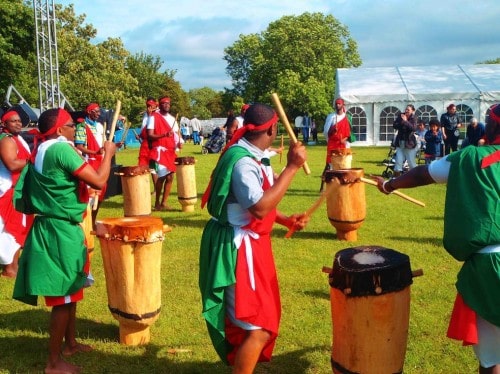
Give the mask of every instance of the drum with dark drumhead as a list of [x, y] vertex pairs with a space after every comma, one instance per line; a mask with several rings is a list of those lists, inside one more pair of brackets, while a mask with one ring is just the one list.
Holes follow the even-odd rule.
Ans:
[[333, 328], [332, 367], [334, 373], [362, 373], [377, 374], [402, 373], [406, 350], [409, 322], [410, 300], [410, 287], [413, 277], [408, 256], [390, 249], [376, 246], [363, 246], [340, 250], [335, 256], [332, 270], [329, 276]]

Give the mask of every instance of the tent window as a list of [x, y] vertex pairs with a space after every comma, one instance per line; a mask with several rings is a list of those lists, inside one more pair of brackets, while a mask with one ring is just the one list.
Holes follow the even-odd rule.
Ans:
[[379, 141], [392, 141], [394, 136], [395, 130], [394, 132], [393, 124], [395, 120], [397, 115], [401, 111], [397, 107], [393, 106], [389, 106], [384, 108], [381, 112], [380, 117], [380, 124]]
[[422, 105], [416, 109], [416, 115], [418, 119], [419, 120], [423, 120], [426, 125], [428, 125], [431, 119], [438, 119], [439, 121], [437, 110], [433, 107], [429, 105]]
[[470, 121], [474, 116], [474, 114], [472, 108], [465, 104], [460, 104], [456, 105], [457, 109], [457, 113], [462, 120], [463, 128], [462, 126], [462, 131], [465, 131], [466, 125], [470, 123]]
[[352, 130], [355, 134], [358, 141], [367, 141], [367, 119], [365, 111], [359, 107], [352, 107], [347, 110], [352, 116]]

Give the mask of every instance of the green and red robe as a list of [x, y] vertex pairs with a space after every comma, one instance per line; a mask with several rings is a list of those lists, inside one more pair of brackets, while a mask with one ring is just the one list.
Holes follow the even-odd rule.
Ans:
[[[478, 147], [468, 147], [460, 151], [448, 155], [447, 160], [451, 163], [447, 185], [445, 207], [444, 232], [443, 241], [445, 249], [456, 259], [464, 262], [458, 276], [456, 285], [458, 292], [466, 305], [485, 320], [500, 327], [500, 252], [484, 253], [479, 253], [484, 247], [500, 245], [500, 145], [490, 145]], [[474, 343], [474, 339], [465, 338], [469, 333], [461, 331], [458, 315], [454, 312], [448, 333], [450, 337]]]
[[[222, 155], [212, 175], [212, 184], [207, 206], [213, 218], [206, 224], [202, 237], [200, 251], [200, 265], [199, 284], [202, 296], [203, 313], [213, 345], [221, 359], [226, 363], [233, 364], [235, 352], [245, 336], [246, 331], [232, 324], [226, 314], [225, 292], [227, 287], [235, 284], [235, 317], [239, 320], [261, 327], [272, 334], [258, 361], [269, 361], [277, 338], [281, 313], [281, 308], [277, 276], [272, 252], [270, 235], [276, 215], [275, 210], [261, 220], [253, 218], [249, 224], [240, 228], [231, 226], [228, 221], [227, 200], [231, 188], [230, 183], [234, 166], [241, 157], [254, 157], [250, 152], [240, 146], [232, 146]], [[235, 234], [244, 232], [244, 237], [238, 249], [235, 243]], [[264, 181], [263, 190], [270, 188], [270, 184], [263, 171]]]
[[[76, 176], [87, 164], [77, 152], [75, 148], [65, 141], [49, 140], [40, 145], [35, 161], [35, 165], [30, 164], [23, 171], [14, 191], [14, 202], [16, 209], [28, 214], [37, 214], [29, 233], [19, 263], [19, 269], [14, 288], [13, 298], [36, 306], [38, 296], [66, 296], [74, 293], [83, 287], [88, 276], [84, 268], [87, 258], [87, 251], [84, 244], [84, 233], [80, 224], [87, 206], [87, 201], [79, 197], [79, 181]], [[41, 167], [41, 173], [34, 168]]]

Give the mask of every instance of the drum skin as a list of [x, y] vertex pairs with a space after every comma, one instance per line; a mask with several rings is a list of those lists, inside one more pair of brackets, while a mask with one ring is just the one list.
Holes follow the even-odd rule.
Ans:
[[412, 282], [412, 275], [408, 256], [392, 250], [381, 247], [365, 247], [346, 248], [335, 255], [334, 264], [329, 279], [331, 287], [330, 291], [333, 332], [332, 356], [331, 357], [333, 373], [364, 373], [375, 374], [402, 373], [407, 344], [410, 304], [410, 286]]
[[148, 343], [150, 339], [150, 325], [158, 319], [161, 307], [161, 280], [160, 276], [162, 243], [164, 238], [163, 231], [163, 221], [157, 217], [126, 217], [124, 218], [109, 218], [96, 221], [96, 235], [99, 239], [101, 247], [108, 299], [108, 306], [114, 318], [119, 322], [120, 338], [120, 343], [128, 345], [139, 345]]

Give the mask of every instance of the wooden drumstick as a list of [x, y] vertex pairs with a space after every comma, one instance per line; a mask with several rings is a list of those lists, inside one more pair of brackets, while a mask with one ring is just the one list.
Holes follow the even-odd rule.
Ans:
[[[424, 202], [422, 202], [396, 190], [395, 190], [391, 193], [398, 196], [417, 205], [424, 207], [426, 206]], [[376, 186], [378, 186], [377, 182], [373, 180], [366, 178], [359, 178], [362, 182]]]
[[113, 117], [111, 125], [110, 135], [109, 133], [108, 141], [113, 141], [116, 125], [118, 119], [119, 113], [121, 109], [121, 101], [119, 100], [117, 100], [116, 106]]
[[282, 133], [281, 138], [280, 151], [280, 155], [279, 159], [280, 165], [282, 161], [282, 156], [284, 144], [284, 137]]
[[[310, 217], [314, 212], [316, 210], [321, 206], [326, 197], [326, 191], [323, 191], [320, 195], [320, 196], [310, 208], [305, 212], [304, 217]], [[292, 228], [288, 229], [290, 230], [285, 234], [285, 238], [290, 238], [296, 230], [293, 226]]]
[[[271, 97], [273, 102], [275, 106], [281, 121], [285, 127], [289, 135], [292, 144], [296, 144], [298, 142], [294, 132], [289, 122], [282, 106], [279, 98], [277, 94], [272, 92]], [[311, 174], [311, 172], [307, 162], [304, 162], [303, 167], [304, 171], [307, 175]]]

